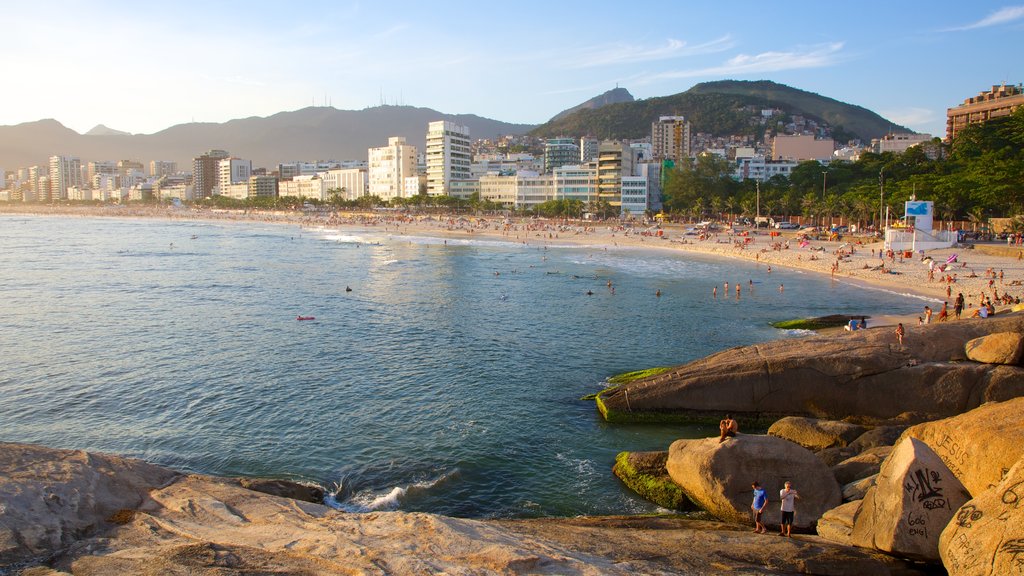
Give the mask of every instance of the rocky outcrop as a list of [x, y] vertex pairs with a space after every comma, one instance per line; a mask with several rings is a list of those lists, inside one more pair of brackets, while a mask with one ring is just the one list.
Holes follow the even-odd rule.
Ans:
[[913, 438], [906, 438], [897, 445], [879, 473], [874, 487], [869, 489], [854, 519], [852, 541], [856, 545], [914, 558], [931, 561], [939, 560], [939, 536], [958, 508], [970, 498], [968, 492], [941, 460], [925, 443]]
[[667, 467], [670, 476], [697, 505], [721, 520], [733, 522], [751, 522], [752, 482], [759, 481], [767, 491], [769, 498], [768, 510], [773, 512], [766, 515], [766, 524], [777, 524], [779, 504], [778, 494], [785, 481], [790, 480], [800, 495], [794, 525], [796, 529], [811, 530], [824, 512], [839, 505], [841, 501], [839, 487], [829, 469], [811, 452], [789, 441], [770, 436], [742, 434], [720, 443], [717, 438], [691, 440], [678, 440], [670, 446]]
[[880, 446], [866, 450], [832, 467], [832, 471], [840, 485], [845, 485], [878, 473], [883, 462], [893, 449], [891, 446]]
[[695, 510], [695, 506], [684, 494], [680, 487], [671, 479], [666, 468], [668, 451], [660, 452], [622, 452], [617, 455], [612, 471], [627, 486], [643, 498], [669, 510]]
[[916, 438], [928, 444], [972, 495], [978, 495], [998, 484], [1010, 469], [1024, 454], [1024, 426], [1021, 421], [1024, 410], [1024, 397], [1003, 402], [989, 403], [961, 415], [908, 428], [904, 433], [903, 438]]
[[855, 515], [859, 510], [862, 502], [858, 500], [843, 504], [826, 512], [817, 523], [817, 534], [821, 537], [832, 542], [845, 545], [853, 545], [852, 536]]
[[137, 460], [80, 451], [59, 451], [32, 445], [0, 443], [0, 566], [47, 556], [53, 551], [68, 546], [82, 537], [101, 532], [115, 525], [120, 511], [137, 509], [148, 501], [149, 490], [164, 486], [180, 475], [175, 472]]
[[855, 440], [867, 430], [862, 426], [843, 422], [800, 417], [785, 417], [772, 424], [767, 433], [796, 443], [812, 451], [818, 451], [835, 447], [844, 447]]
[[969, 359], [978, 362], [996, 364], [1019, 365], [1024, 357], [1024, 334], [1017, 332], [999, 332], [968, 341], [965, 347], [966, 354]]
[[942, 560], [950, 576], [997, 576], [1024, 573], [1024, 459], [1020, 459], [996, 486], [983, 492], [960, 507], [954, 518], [941, 534], [939, 546]]
[[844, 502], [848, 502], [863, 499], [870, 488], [874, 486], [877, 479], [877, 474], [848, 483], [842, 487], [842, 498]]
[[960, 414], [990, 400], [1002, 400], [1024, 393], [1024, 368], [964, 361], [966, 341], [996, 332], [1024, 332], [1024, 314], [1014, 313], [987, 319], [963, 320], [915, 328], [900, 348], [890, 330], [881, 328], [834, 335], [782, 340], [731, 349], [600, 393], [595, 400], [605, 419], [618, 422], [662, 420], [716, 421], [730, 411], [741, 422], [769, 422], [786, 415], [841, 419], [853, 416], [867, 422], [913, 423]]
[[[559, 574], [596, 575], [673, 574], [711, 575], [726, 572], [767, 574], [872, 575], [921, 574], [909, 564], [870, 551], [830, 545], [817, 540], [769, 538], [723, 524], [667, 518], [589, 518], [480, 521], [404, 512], [345, 514], [323, 506], [245, 490], [234, 483], [197, 475], [185, 476], [140, 462], [93, 454], [0, 444], [0, 525], [5, 542], [39, 543], [32, 555], [3, 556], [0, 572], [13, 567], [27, 575], [188, 574], [458, 574], [466, 576], [501, 574]], [[116, 510], [108, 523], [87, 502], [129, 507]], [[34, 526], [61, 527], [61, 539], [33, 535]], [[58, 504], [29, 505], [49, 493], [62, 495]], [[93, 496], [93, 488], [105, 492], [103, 497]], [[78, 532], [72, 526], [89, 527]]]
[[237, 483], [244, 488], [276, 496], [315, 503], [323, 503], [324, 497], [324, 489], [318, 486], [287, 480], [239, 478]]

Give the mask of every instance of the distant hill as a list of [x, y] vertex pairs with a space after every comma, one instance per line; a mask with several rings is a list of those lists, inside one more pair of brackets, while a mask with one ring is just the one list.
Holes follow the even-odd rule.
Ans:
[[236, 156], [252, 160], [254, 166], [271, 168], [278, 163], [299, 160], [366, 159], [368, 147], [386, 145], [390, 136], [403, 136], [422, 151], [425, 146], [427, 123], [437, 120], [449, 120], [469, 127], [472, 138], [494, 138], [500, 135], [524, 134], [534, 125], [513, 124], [466, 114], [445, 114], [431, 109], [406, 106], [379, 106], [357, 111], [339, 110], [332, 107], [311, 107], [264, 117], [253, 117], [220, 123], [191, 123], [178, 125], [156, 133], [131, 135], [108, 129], [81, 135], [52, 119], [9, 126], [0, 126], [0, 167], [10, 170], [20, 167], [46, 164], [49, 156], [61, 154], [81, 157], [82, 161], [136, 159], [145, 162], [156, 159], [177, 161], [181, 170], [190, 170], [192, 158], [210, 149], [223, 149]]
[[563, 111], [553, 117], [550, 121], [556, 121], [566, 117], [580, 110], [595, 110], [610, 104], [633, 102], [636, 100], [626, 88], [617, 87], [578, 105]]
[[867, 109], [770, 81], [742, 81], [727, 80], [697, 84], [687, 91], [675, 95], [608, 105], [597, 109], [582, 109], [559, 119], [554, 119], [532, 130], [531, 135], [547, 138], [559, 136], [587, 136], [617, 139], [638, 139], [649, 135], [651, 122], [663, 115], [682, 115], [688, 118], [694, 131], [719, 135], [742, 134], [760, 134], [765, 127], [751, 123], [751, 113], [742, 109], [747, 107], [779, 109], [789, 115], [800, 115], [830, 125], [837, 140], [858, 137], [864, 141], [883, 136], [891, 131], [912, 132]]
[[120, 136], [130, 136], [132, 133], [116, 130], [108, 127], [102, 124], [97, 125], [84, 134], [87, 136], [111, 136], [115, 135]]

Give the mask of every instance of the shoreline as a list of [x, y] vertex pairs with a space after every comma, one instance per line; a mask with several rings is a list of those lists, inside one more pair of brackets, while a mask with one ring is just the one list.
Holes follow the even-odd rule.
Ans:
[[[611, 250], [640, 248], [668, 252], [697, 254], [716, 259], [744, 260], [768, 268], [775, 266], [831, 277], [834, 282], [843, 282], [858, 288], [879, 290], [923, 300], [922, 306], [932, 306], [937, 321], [942, 302], [949, 302], [949, 317], [953, 320], [952, 303], [958, 293], [965, 294], [964, 316], [969, 316], [983, 295], [992, 299], [997, 311], [1008, 308], [994, 297], [1007, 291], [1015, 299], [1024, 297], [1024, 260], [996, 255], [969, 247], [932, 250], [924, 253], [940, 264], [956, 254], [958, 259], [946, 272], [953, 282], [929, 278], [929, 270], [919, 254], [909, 258], [880, 259], [882, 243], [875, 239], [847, 237], [840, 241], [814, 240], [799, 242], [793, 232], [774, 237], [763, 232], [746, 235], [723, 232], [704, 239], [686, 235], [686, 226], [674, 224], [626, 229], [616, 223], [492, 217], [486, 218], [449, 215], [360, 212], [336, 212], [309, 214], [287, 211], [243, 211], [158, 207], [45, 206], [0, 204], [0, 215], [156, 219], [172, 221], [260, 223], [343, 229], [359, 228], [371, 233], [379, 230], [394, 237], [412, 235], [444, 239], [484, 239], [492, 241], [550, 247], [586, 247]], [[872, 316], [872, 326], [886, 326], [901, 322], [914, 323], [914, 315], [900, 316], [879, 312]]]

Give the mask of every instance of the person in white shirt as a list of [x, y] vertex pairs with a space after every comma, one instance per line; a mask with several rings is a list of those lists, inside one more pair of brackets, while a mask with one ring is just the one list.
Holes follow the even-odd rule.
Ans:
[[791, 537], [791, 530], [795, 512], [795, 500], [801, 498], [796, 490], [792, 489], [790, 480], [784, 483], [784, 489], [780, 490], [781, 510], [780, 536]]

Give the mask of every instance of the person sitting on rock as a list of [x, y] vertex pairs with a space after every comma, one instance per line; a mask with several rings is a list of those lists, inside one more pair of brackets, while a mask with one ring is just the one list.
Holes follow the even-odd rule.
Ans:
[[727, 414], [724, 419], [720, 421], [720, 442], [724, 442], [727, 437], [735, 437], [738, 432], [738, 422], [732, 418], [731, 414]]

